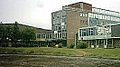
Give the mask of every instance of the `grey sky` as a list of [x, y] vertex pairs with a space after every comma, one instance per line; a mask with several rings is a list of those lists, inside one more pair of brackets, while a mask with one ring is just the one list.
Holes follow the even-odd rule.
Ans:
[[21, 23], [30, 25], [41, 28], [50, 29], [51, 29], [51, 12], [56, 11], [62, 9], [62, 6], [65, 5], [77, 2], [82, 2], [80, 1], [90, 3], [95, 7], [103, 8], [105, 9], [112, 10], [120, 12], [120, 0], [0, 0], [0, 21], [5, 21], [5, 22], [7, 21], [12, 22], [17, 21]]

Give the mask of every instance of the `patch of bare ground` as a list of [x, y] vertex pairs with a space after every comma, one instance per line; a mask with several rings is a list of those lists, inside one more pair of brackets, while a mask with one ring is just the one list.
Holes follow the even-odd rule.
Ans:
[[11, 55], [7, 54], [3, 54], [5, 55], [0, 55], [0, 67], [119, 67], [120, 65], [120, 60], [103, 59], [92, 58], [78, 57], [71, 57], [59, 56], [55, 56], [39, 55], [26, 55], [10, 54]]

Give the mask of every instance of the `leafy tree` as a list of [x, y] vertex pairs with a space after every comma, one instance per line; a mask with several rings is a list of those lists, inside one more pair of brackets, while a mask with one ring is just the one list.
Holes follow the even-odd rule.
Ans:
[[0, 42], [2, 38], [3, 33], [2, 35], [3, 32], [3, 29], [2, 22], [0, 24]]
[[18, 24], [15, 20], [15, 23], [13, 27], [11, 32], [13, 33], [11, 33], [12, 37], [11, 38], [13, 46], [12, 44], [12, 46], [17, 47], [18, 45], [17, 46], [17, 41], [20, 40], [21, 34], [20, 30], [19, 29]]
[[13, 47], [24, 46], [26, 45], [23, 45], [22, 42], [21, 43], [21, 44], [17, 42], [20, 41], [24, 41], [23, 42], [24, 43], [27, 45], [29, 45], [30, 41], [34, 40], [35, 38], [35, 30], [30, 28], [26, 28], [24, 29], [23, 27], [23, 30], [20, 30], [17, 22], [16, 21], [14, 25], [2, 25], [4, 24], [0, 23], [0, 46], [8, 46], [9, 42], [11, 42]]
[[12, 46], [16, 46], [15, 47], [18, 45], [16, 44], [18, 40], [19, 40], [21, 36], [20, 35], [20, 31], [18, 25], [18, 23], [16, 21], [15, 23], [12, 27], [12, 25], [3, 25], [1, 21], [0, 28], [0, 41], [1, 45], [3, 45], [7, 44], [8, 46], [8, 42], [11, 41], [12, 42]]
[[35, 40], [35, 30], [34, 29], [26, 28], [27, 29], [22, 30], [22, 41], [25, 42], [26, 46], [29, 46], [30, 45], [30, 41]]
[[1, 46], [5, 46], [4, 47], [8, 46], [9, 38], [12, 37], [11, 34], [11, 29], [13, 29], [9, 26], [3, 26], [2, 22], [0, 25], [0, 42]]
[[2, 46], [3, 41], [4, 29], [2, 22], [0, 24], [0, 46]]
[[13, 36], [12, 37], [13, 31], [13, 27], [12, 26], [8, 26], [4, 28], [6, 29], [4, 34], [6, 35], [4, 35], [6, 44], [9, 45], [9, 41], [10, 43], [11, 39]]

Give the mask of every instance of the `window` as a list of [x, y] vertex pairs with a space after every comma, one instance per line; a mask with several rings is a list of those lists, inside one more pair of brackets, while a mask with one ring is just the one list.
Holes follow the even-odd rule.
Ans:
[[89, 13], [89, 17], [92, 17], [93, 19], [93, 13]]
[[86, 23], [88, 22], [87, 20]]
[[112, 39], [108, 39], [108, 44], [112, 44]]
[[83, 22], [84, 24], [84, 19]]
[[80, 38], [82, 36], [81, 32], [82, 34], [82, 30], [80, 28], [80, 33], [79, 31], [80, 35]]
[[82, 23], [82, 20], [80, 20], [80, 23]]
[[37, 34], [37, 38], [39, 38], [39, 34]]
[[83, 12], [82, 16], [84, 17], [85, 15]]
[[85, 17], [87, 17], [87, 14], [85, 14]]
[[90, 35], [94, 35], [93, 28], [90, 28]]
[[86, 36], [86, 30], [84, 28], [82, 31], [82, 36]]
[[61, 30], [61, 27], [58, 27], [58, 30]]
[[80, 13], [80, 16], [82, 16], [82, 13]]

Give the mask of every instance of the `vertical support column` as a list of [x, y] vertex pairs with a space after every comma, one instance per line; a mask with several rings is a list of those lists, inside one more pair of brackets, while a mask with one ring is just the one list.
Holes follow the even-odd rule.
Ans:
[[97, 39], [96, 42], [96, 48], [99, 48], [98, 41]]
[[108, 39], [106, 39], [106, 45], [105, 43], [104, 48], [107, 48], [108, 43]]
[[45, 40], [46, 38], [46, 33], [45, 35]]
[[37, 39], [37, 32], [36, 34], [36, 41]]
[[114, 46], [113, 38], [112, 40], [112, 47], [114, 47], [113, 44]]
[[103, 45], [105, 49], [106, 47], [106, 39], [104, 40], [103, 38]]
[[88, 14], [88, 26], [90, 26], [89, 18], [90, 18]]
[[92, 48], [96, 47], [94, 45], [94, 40], [91, 40], [91, 48]]

